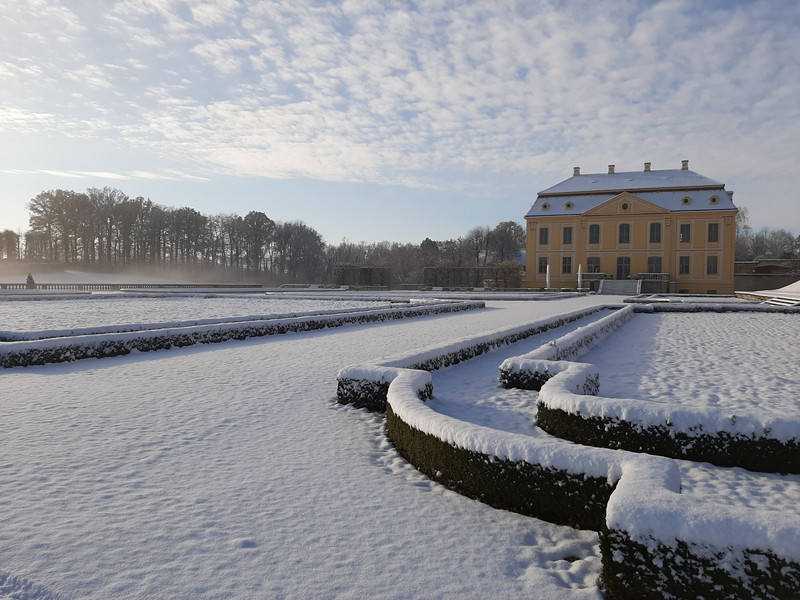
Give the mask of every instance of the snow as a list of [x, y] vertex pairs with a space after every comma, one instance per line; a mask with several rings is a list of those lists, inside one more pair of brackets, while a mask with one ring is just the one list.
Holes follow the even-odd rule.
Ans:
[[800, 300], [800, 281], [798, 281], [781, 288], [773, 290], [767, 290], [752, 292], [752, 294], [769, 297], [777, 297]]
[[[765, 435], [784, 441], [800, 438], [800, 407], [797, 402], [800, 391], [800, 369], [787, 367], [798, 360], [797, 344], [800, 322], [796, 314], [766, 313], [663, 313], [659, 314], [638, 314], [602, 345], [581, 356], [580, 360], [596, 365], [601, 374], [600, 398], [559, 398], [559, 405], [568, 404], [571, 411], [583, 410], [591, 414], [617, 414], [646, 425], [663, 425], [668, 419], [678, 431], [688, 432], [699, 423], [706, 432], [727, 431], [733, 433]], [[620, 398], [617, 402], [605, 398]]]
[[[201, 324], [205, 322], [242, 321], [312, 313], [320, 314], [389, 306], [388, 300], [353, 300], [345, 298], [307, 299], [268, 296], [262, 293], [241, 295], [197, 294], [166, 295], [162, 294], [138, 295], [98, 293], [67, 298], [54, 297], [45, 301], [21, 301], [14, 297], [4, 302], [4, 294], [0, 293], [0, 326], [8, 331], [32, 333], [27, 338], [39, 337], [33, 331], [88, 329], [96, 331], [105, 325], [116, 331], [120, 325], [138, 329]], [[175, 315], [186, 315], [181, 321], [176, 320]]]
[[[457, 447], [504, 459], [527, 462], [594, 477], [606, 477], [611, 484], [619, 482], [608, 504], [606, 518], [607, 527], [625, 531], [635, 539], [657, 539], [669, 546], [679, 540], [691, 542], [712, 552], [727, 548], [772, 550], [782, 557], [796, 561], [800, 560], [800, 550], [796, 544], [800, 529], [800, 516], [789, 503], [779, 512], [760, 506], [733, 505], [713, 499], [680, 494], [681, 480], [678, 464], [672, 460], [627, 452], [583, 447], [543, 435], [524, 435], [510, 433], [441, 414], [436, 411], [436, 394], [430, 403], [419, 402], [416, 392], [431, 374], [407, 371], [398, 377], [389, 389], [389, 401], [395, 414], [412, 427]], [[549, 381], [540, 394], [586, 399], [577, 409], [585, 415], [595, 397], [575, 394], [574, 389], [596, 372], [592, 364], [553, 362], [554, 372], [560, 373]], [[602, 327], [608, 316], [581, 327], [563, 337], [573, 338], [576, 333]], [[785, 478], [795, 499], [799, 490], [797, 477]], [[551, 353], [551, 344], [541, 347]]]
[[[612, 302], [620, 298], [575, 297], [549, 302], [504, 301], [495, 296], [480, 310], [103, 359], [0, 371], [0, 598], [353, 598], [601, 598], [597, 583], [601, 564], [596, 535], [493, 509], [442, 488], [405, 463], [386, 440], [381, 416], [335, 403], [336, 375], [345, 365], [362, 364], [425, 347], [523, 325], [558, 314]], [[528, 451], [521, 445], [534, 429], [536, 393], [499, 389], [496, 369], [504, 358], [531, 350], [538, 339], [491, 351], [474, 363], [487, 379], [469, 379], [471, 361], [432, 374], [436, 396], [423, 408], [491, 430], [495, 449], [505, 445], [510, 455]], [[800, 477], [755, 474], [681, 462], [687, 503], [722, 496], [734, 512], [763, 504], [796, 518], [800, 497]], [[121, 315], [130, 300], [69, 300], [89, 313], [110, 306], [106, 324], [155, 322], [134, 311]], [[182, 303], [152, 298], [149, 307], [170, 303], [169, 322], [199, 318], [203, 296], [189, 296]], [[585, 449], [586, 461], [614, 479], [602, 457], [609, 451]], [[461, 417], [453, 397], [478, 396], [478, 402]], [[1, 313], [0, 330], [12, 330], [13, 313]], [[255, 314], [246, 308], [222, 310], [229, 316]], [[0, 303], [0, 310], [13, 310], [28, 302]], [[796, 353], [783, 371], [797, 372]], [[548, 452], [559, 455], [564, 444], [554, 443]], [[45, 328], [67, 328], [56, 319]], [[218, 303], [238, 302], [237, 298], [220, 298]]]

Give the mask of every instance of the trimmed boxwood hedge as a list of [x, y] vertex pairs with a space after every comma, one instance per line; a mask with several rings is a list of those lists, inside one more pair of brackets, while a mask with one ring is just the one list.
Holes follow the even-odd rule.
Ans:
[[784, 473], [800, 473], [800, 444], [794, 441], [784, 442], [771, 438], [745, 436], [722, 431], [714, 434], [696, 432], [690, 435], [683, 432], [677, 432], [667, 426], [655, 426], [641, 427], [629, 421], [607, 417], [585, 416], [550, 407], [539, 401], [537, 423], [541, 429], [554, 436], [585, 445], [653, 454], [679, 459], [710, 463], [724, 467], [740, 467], [754, 471]]
[[800, 563], [785, 560], [769, 551], [749, 550], [735, 550], [731, 548], [709, 548], [679, 540], [672, 546], [650, 537], [645, 544], [631, 539], [627, 533], [603, 527], [600, 532], [600, 544], [602, 563], [601, 586], [607, 598], [613, 600], [661, 600], [665, 598], [693, 599], [697, 598], [722, 599], [797, 600], [800, 596]]
[[[608, 310], [609, 306], [603, 305], [544, 321], [527, 328], [492, 339], [469, 343], [455, 351], [449, 351], [421, 360], [409, 359], [409, 364], [403, 366], [403, 368], [433, 371], [463, 362], [502, 346], [514, 343], [540, 333], [586, 317], [603, 310]], [[386, 399], [389, 382], [350, 378], [345, 376], [340, 376], [337, 388], [337, 399], [340, 404], [352, 404], [358, 407], [364, 407], [377, 412], [384, 412], [386, 405]]]
[[167, 329], [158, 332], [142, 331], [111, 334], [83, 335], [77, 338], [63, 338], [63, 344], [57, 344], [51, 339], [12, 343], [0, 348], [0, 367], [7, 368], [66, 362], [83, 359], [127, 355], [133, 351], [146, 352], [200, 344], [209, 344], [258, 337], [339, 327], [347, 325], [379, 322], [484, 308], [485, 302], [468, 301], [464, 302], [451, 302], [360, 313], [287, 319], [278, 319], [222, 325], [218, 327], [205, 326]]
[[393, 412], [390, 404], [386, 406], [387, 420], [387, 435], [402, 456], [424, 474], [451, 489], [497, 508], [543, 519], [554, 523], [596, 530], [605, 522], [605, 509], [613, 489], [606, 477], [593, 477], [520, 461], [512, 461], [453, 446], [442, 440], [408, 425]]

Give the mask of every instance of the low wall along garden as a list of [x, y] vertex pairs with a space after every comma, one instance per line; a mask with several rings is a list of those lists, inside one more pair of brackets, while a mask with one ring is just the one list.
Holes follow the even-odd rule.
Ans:
[[[570, 415], [566, 427], [579, 445], [566, 443], [555, 437], [542, 440], [467, 423], [433, 411], [424, 401], [433, 394], [432, 375], [424, 366], [436, 349], [423, 350], [416, 361], [410, 356], [340, 371], [340, 403], [364, 391], [360, 405], [381, 409], [382, 401], [363, 401], [364, 396], [386, 394], [387, 434], [402, 455], [434, 481], [493, 506], [560, 523], [599, 531], [602, 557], [601, 585], [607, 598], [798, 598], [800, 591], [800, 518], [795, 514], [757, 510], [702, 501], [681, 495], [680, 471], [673, 459], [620, 449], [616, 442], [600, 448], [585, 444], [575, 418], [595, 430], [592, 402], [601, 402], [597, 370], [592, 366], [568, 361], [624, 323], [638, 307], [629, 306], [531, 353], [502, 363], [500, 381], [528, 389], [540, 389], [540, 412], [544, 405], [544, 427], [554, 420], [548, 411]], [[475, 355], [486, 339], [471, 342], [461, 340], [463, 356]], [[651, 432], [645, 427], [640, 435], [648, 437]], [[451, 345], [448, 356], [459, 355]], [[783, 448], [790, 452], [795, 439]]]

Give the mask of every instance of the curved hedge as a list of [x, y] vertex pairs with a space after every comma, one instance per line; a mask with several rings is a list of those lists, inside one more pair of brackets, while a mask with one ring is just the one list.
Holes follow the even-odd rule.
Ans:
[[438, 345], [391, 357], [371, 363], [352, 365], [341, 369], [337, 375], [337, 401], [342, 404], [350, 404], [380, 412], [385, 410], [387, 393], [389, 384], [397, 375], [398, 369], [413, 369], [432, 371], [468, 360], [498, 347], [510, 344], [591, 315], [601, 311], [619, 307], [615, 305], [601, 305], [568, 313], [538, 321], [532, 324], [494, 331], [484, 335], [465, 338], [443, 345]]
[[402, 456], [419, 470], [432, 479], [453, 490], [494, 507], [549, 521], [554, 523], [588, 529], [599, 529], [605, 520], [605, 508], [613, 488], [606, 477], [592, 477], [521, 460], [500, 459], [492, 455], [458, 447], [409, 425], [396, 415], [389, 404], [386, 408], [388, 437]]
[[607, 598], [623, 600], [682, 598], [760, 598], [776, 600], [796, 599], [800, 590], [800, 517], [700, 501], [680, 495], [680, 473], [676, 463], [670, 459], [629, 452], [589, 448], [533, 438], [522, 446], [516, 445], [520, 436], [454, 420], [423, 405], [431, 380], [428, 372], [403, 371], [390, 383], [387, 410], [387, 434], [402, 456], [431, 478], [452, 489], [496, 507], [560, 523], [599, 530], [602, 562], [601, 585]]
[[[756, 471], [787, 473], [800, 473], [800, 441], [790, 433], [800, 427], [796, 419], [784, 418], [778, 423], [760, 420], [756, 415], [731, 416], [721, 409], [678, 407], [631, 399], [584, 398], [599, 395], [599, 375], [593, 366], [564, 360], [578, 356], [596, 342], [614, 331], [636, 312], [669, 311], [694, 312], [707, 306], [715, 313], [724, 308], [716, 305], [687, 306], [683, 305], [629, 306], [526, 354], [506, 359], [500, 366], [499, 380], [504, 387], [542, 391], [539, 396], [538, 426], [552, 435], [584, 445], [651, 453], [673, 458], [706, 462], [725, 467], [736, 466]], [[736, 305], [738, 313], [747, 308]]]

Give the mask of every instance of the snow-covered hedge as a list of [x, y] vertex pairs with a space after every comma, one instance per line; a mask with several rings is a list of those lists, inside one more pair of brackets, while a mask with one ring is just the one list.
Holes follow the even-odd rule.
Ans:
[[256, 320], [247, 322], [229, 322], [135, 331], [89, 334], [0, 343], [0, 366], [6, 368], [64, 362], [88, 358], [99, 358], [128, 354], [134, 351], [146, 352], [200, 344], [206, 344], [257, 337], [330, 328], [353, 324], [359, 324], [470, 310], [485, 307], [485, 303], [477, 301], [427, 303], [419, 305], [401, 306], [350, 313]]
[[[800, 419], [765, 415], [731, 415], [729, 411], [714, 407], [685, 407], [639, 400], [595, 397], [599, 392], [599, 375], [593, 366], [563, 360], [577, 357], [597, 341], [614, 331], [636, 312], [653, 307], [629, 306], [526, 354], [505, 360], [500, 367], [500, 381], [504, 387], [539, 390], [538, 426], [550, 434], [586, 445], [644, 452], [726, 466], [737, 466], [758, 471], [800, 473]], [[710, 309], [717, 312], [724, 307], [711, 304]], [[697, 307], [677, 306], [695, 311]]]
[[800, 519], [797, 515], [768, 510], [759, 510], [701, 501], [681, 495], [675, 485], [645, 463], [636, 461], [622, 463], [622, 476], [607, 506], [605, 527], [600, 532], [601, 553], [603, 562], [602, 581], [608, 598], [724, 598], [795, 599], [800, 589]]
[[674, 460], [656, 456], [576, 445], [553, 438], [543, 439], [505, 432], [468, 423], [434, 412], [421, 399], [430, 393], [431, 375], [423, 371], [400, 371], [388, 387], [387, 434], [403, 456], [422, 471], [448, 487], [498, 507], [557, 522], [600, 530], [603, 567], [602, 582], [607, 598], [795, 598], [800, 585], [800, 520], [797, 515], [727, 506], [694, 499], [680, 495], [680, 471]]
[[615, 306], [599, 306], [578, 310], [538, 321], [532, 324], [497, 330], [480, 336], [466, 337], [444, 345], [436, 345], [368, 363], [349, 366], [340, 370], [337, 376], [338, 386], [337, 393], [338, 401], [343, 404], [353, 404], [358, 407], [364, 407], [377, 411], [385, 410], [388, 385], [401, 369], [414, 369], [430, 371], [456, 364], [482, 354], [494, 348], [513, 343], [548, 330], [585, 317], [600, 311], [619, 307]]
[[[563, 361], [574, 358], [587, 351], [592, 345], [617, 329], [634, 314], [634, 305], [629, 305], [589, 325], [581, 327], [566, 335], [523, 355], [507, 359], [500, 366], [500, 381], [503, 387], [539, 390], [548, 379], [566, 368], [568, 363], [557, 364], [552, 361]], [[588, 391], [581, 393], [593, 393]]]
[[422, 400], [431, 391], [431, 373], [423, 371], [402, 370], [389, 386], [387, 408], [387, 435], [403, 457], [425, 474], [449, 488], [498, 508], [544, 519], [557, 523], [598, 530], [605, 521], [605, 507], [619, 475], [619, 470], [613, 459], [615, 452], [566, 444], [558, 440], [548, 443], [524, 435], [505, 432], [469, 423], [435, 412]]
[[[644, 402], [636, 400], [597, 398], [577, 401], [574, 397], [580, 394], [561, 395], [555, 390], [544, 386], [539, 407], [537, 424], [544, 430], [553, 435], [587, 445], [631, 450], [729, 467], [740, 467], [759, 472], [800, 473], [800, 445], [797, 436], [785, 441], [773, 437], [773, 432], [754, 416], [738, 416], [733, 419], [720, 409], [689, 408], [662, 406], [642, 412]], [[778, 431], [795, 429], [800, 431], [800, 419], [787, 417], [776, 423]], [[707, 424], [716, 422], [722, 427], [748, 429], [749, 433], [720, 429], [714, 432]], [[615, 416], [598, 416], [598, 413], [614, 414]], [[660, 419], [661, 424], [645, 424]]]
[[552, 362], [528, 363], [537, 372], [558, 371], [540, 389], [537, 425], [550, 434], [587, 445], [644, 452], [724, 466], [736, 466], [764, 472], [800, 473], [800, 418], [788, 416], [778, 418], [768, 414], [733, 415], [721, 408], [700, 406], [694, 407], [657, 403], [633, 399], [605, 398], [598, 396], [599, 385], [580, 386], [580, 382], [596, 378], [596, 371], [593, 366], [581, 363]]

